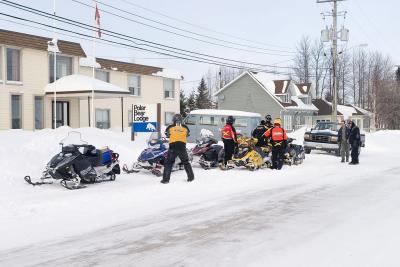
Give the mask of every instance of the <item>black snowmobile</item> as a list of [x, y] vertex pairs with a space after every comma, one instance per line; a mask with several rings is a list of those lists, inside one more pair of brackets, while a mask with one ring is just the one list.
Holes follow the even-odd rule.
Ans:
[[291, 165], [297, 165], [302, 164], [304, 159], [305, 159], [305, 154], [304, 147], [301, 145], [293, 144], [294, 138], [288, 138], [288, 143], [284, 156], [284, 164]]
[[[51, 179], [60, 180], [60, 184], [66, 188], [71, 190], [87, 187], [83, 184], [89, 184], [107, 181], [112, 181], [116, 179], [116, 174], [120, 174], [119, 158], [119, 154], [114, 152], [107, 147], [101, 149], [97, 149], [93, 146], [82, 140], [80, 132], [70, 132], [67, 137], [60, 142], [61, 148], [61, 152], [57, 154], [50, 160], [42, 174], [39, 182], [33, 182], [30, 176], [24, 176], [25, 181], [32, 185], [52, 184], [52, 181], [45, 181]], [[72, 140], [77, 136], [80, 140]]]

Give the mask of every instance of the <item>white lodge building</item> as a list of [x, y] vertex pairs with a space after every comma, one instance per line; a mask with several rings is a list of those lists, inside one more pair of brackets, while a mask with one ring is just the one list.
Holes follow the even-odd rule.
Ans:
[[[174, 113], [179, 112], [179, 94], [181, 77], [174, 74], [168, 78], [162, 68], [104, 59], [96, 58], [96, 64], [89, 64], [84, 51], [79, 43], [58, 40], [57, 67], [57, 81], [54, 86], [54, 75], [53, 71], [54, 59], [53, 52], [48, 52], [48, 43], [52, 39], [43, 37], [8, 31], [0, 29], [0, 130], [13, 129], [33, 130], [54, 127], [53, 102], [55, 90], [57, 96], [56, 109], [56, 115], [57, 127], [67, 125], [76, 128], [89, 126], [91, 122], [91, 96], [93, 87], [95, 94], [95, 123], [97, 128], [116, 128], [127, 127], [132, 120], [131, 115], [132, 104], [145, 103], [161, 103], [162, 124], [169, 123]], [[93, 69], [90, 65], [96, 65], [95, 73], [96, 79], [92, 79]]]

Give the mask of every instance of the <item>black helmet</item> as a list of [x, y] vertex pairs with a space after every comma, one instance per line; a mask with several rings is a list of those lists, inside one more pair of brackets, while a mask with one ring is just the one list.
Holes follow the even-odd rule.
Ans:
[[227, 120], [226, 121], [227, 124], [233, 124], [234, 120], [233, 116], [228, 116]]
[[266, 124], [265, 120], [261, 120], [260, 125], [265, 125]]
[[271, 114], [270, 116], [269, 114], [265, 116], [266, 121], [270, 122], [272, 119]]
[[175, 114], [173, 117], [172, 122], [175, 124], [182, 124], [182, 115], [180, 114]]

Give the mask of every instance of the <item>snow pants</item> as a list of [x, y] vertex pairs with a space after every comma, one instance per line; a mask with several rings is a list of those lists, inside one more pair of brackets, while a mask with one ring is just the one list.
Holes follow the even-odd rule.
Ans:
[[351, 162], [354, 163], [358, 164], [359, 162], [359, 147], [358, 142], [353, 142], [357, 144], [352, 144], [351, 149]]
[[282, 168], [283, 164], [283, 159], [285, 150], [284, 147], [277, 145], [279, 146], [273, 146], [272, 149], [272, 169], [276, 169], [280, 170]]
[[224, 165], [226, 166], [228, 161], [231, 160], [235, 150], [235, 142], [231, 139], [223, 139], [224, 147]]
[[163, 177], [163, 181], [168, 182], [169, 182], [172, 169], [172, 167], [175, 162], [176, 157], [179, 157], [182, 163], [187, 174], [187, 178], [189, 182], [190, 181], [194, 180], [194, 174], [191, 165], [189, 161], [189, 158], [185, 147], [181, 146], [183, 147], [175, 147], [171, 148], [171, 146], [168, 150], [168, 153], [164, 167]]

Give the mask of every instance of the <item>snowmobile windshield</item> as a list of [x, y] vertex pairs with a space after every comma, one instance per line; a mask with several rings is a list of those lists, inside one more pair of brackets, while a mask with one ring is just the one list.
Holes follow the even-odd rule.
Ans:
[[168, 142], [166, 138], [163, 136], [159, 137], [158, 133], [154, 132], [149, 137], [148, 142], [147, 142], [149, 147], [159, 149], [163, 146]]
[[214, 136], [214, 134], [212, 133], [213, 132], [207, 129], [201, 129], [200, 133], [200, 137], [202, 138], [206, 138]]
[[82, 139], [82, 136], [80, 132], [72, 131], [70, 132], [69, 132], [67, 136], [60, 141], [61, 146], [78, 145], [86, 145], [89, 143]]

